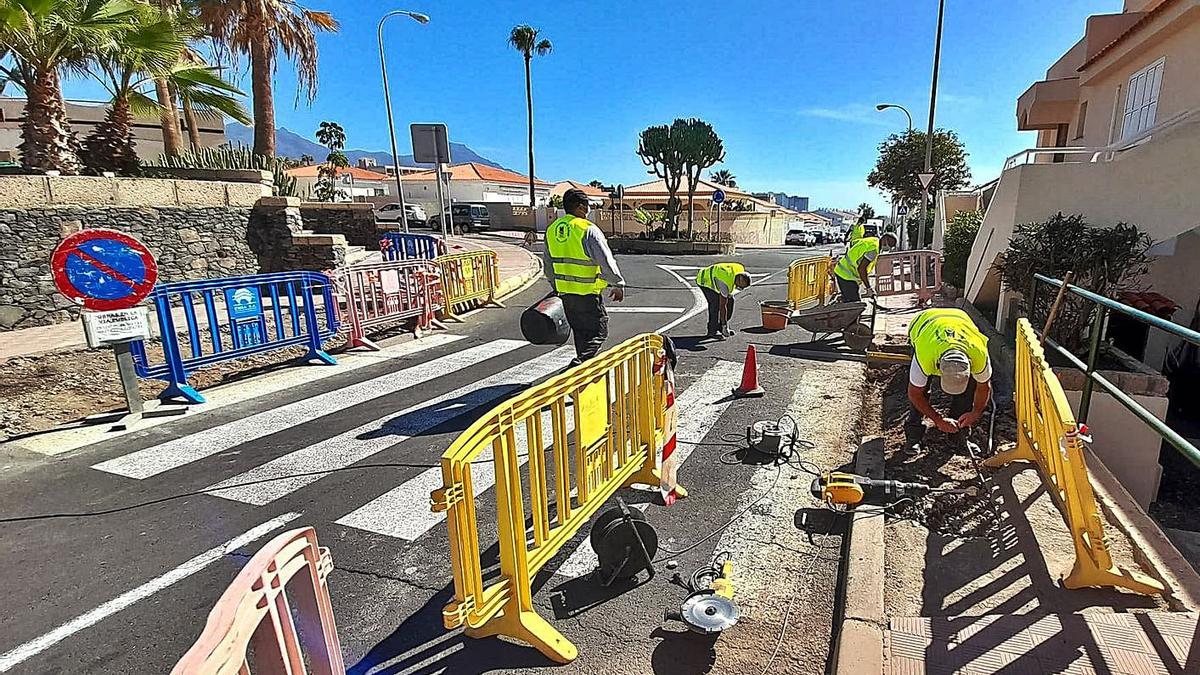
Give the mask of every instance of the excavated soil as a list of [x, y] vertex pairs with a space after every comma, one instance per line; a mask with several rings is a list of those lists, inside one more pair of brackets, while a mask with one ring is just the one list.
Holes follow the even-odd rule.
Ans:
[[[966, 435], [948, 435], [931, 427], [927, 429], [923, 442], [916, 448], [907, 448], [903, 425], [909, 410], [907, 395], [907, 368], [902, 366], [872, 369], [868, 377], [869, 392], [881, 408], [880, 427], [866, 432], [884, 435], [887, 449], [885, 472], [888, 479], [922, 483], [944, 490], [966, 490], [964, 493], [932, 494], [896, 506], [894, 511], [898, 516], [912, 520], [933, 531], [957, 537], [983, 537], [988, 535], [998, 521], [992, 483], [985, 472], [981, 473], [977, 464], [989, 454], [988, 432], [992, 418], [992, 412], [985, 413], [978, 426]], [[1013, 446], [1016, 432], [1015, 419], [1001, 411], [996, 417], [993, 445], [999, 452]], [[940, 410], [947, 410], [950, 404], [949, 398], [933, 387], [932, 404]], [[973, 456], [966, 440], [974, 442], [978, 448]]]
[[[1111, 612], [1165, 609], [1165, 601], [1113, 589], [1064, 589], [1060, 580], [1076, 562], [1074, 544], [1061, 514], [1046, 491], [1035, 466], [1018, 462], [999, 469], [978, 468], [963, 441], [929, 428], [922, 448], [916, 452], [906, 452], [903, 423], [908, 410], [905, 367], [891, 367], [870, 371], [862, 434], [884, 436], [886, 444], [885, 478], [921, 482], [945, 488], [975, 488], [974, 494], [929, 496], [896, 509], [885, 530], [885, 612], [888, 617], [939, 616], [973, 616], [996, 613]], [[1115, 564], [1137, 571], [1131, 543], [1115, 528], [1106, 524], [1106, 538]], [[995, 453], [1013, 447], [1017, 427], [1011, 413], [1002, 411], [996, 416]], [[986, 432], [991, 417], [986, 414], [972, 437], [979, 445], [980, 461], [989, 455]], [[950, 401], [935, 393], [933, 405], [945, 411]]]

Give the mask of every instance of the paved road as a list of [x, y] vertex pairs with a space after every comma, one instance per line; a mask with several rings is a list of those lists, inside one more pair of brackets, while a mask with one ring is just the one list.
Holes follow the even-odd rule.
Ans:
[[[548, 665], [530, 648], [495, 640], [475, 641], [441, 628], [441, 611], [451, 594], [446, 527], [441, 516], [428, 512], [429, 491], [441, 485], [437, 459], [456, 434], [495, 403], [565, 367], [573, 350], [531, 346], [520, 339], [516, 315], [548, 290], [541, 282], [509, 302], [509, 309], [487, 309], [435, 338], [389, 346], [407, 354], [395, 359], [81, 449], [52, 460], [15, 462], [19, 469], [0, 473], [0, 512], [4, 517], [101, 511], [148, 502], [158, 502], [105, 515], [0, 523], [0, 588], [7, 608], [0, 615], [0, 672], [59, 673], [165, 673], [197, 636], [210, 607], [247, 558], [273, 534], [310, 524], [333, 553], [335, 569], [330, 581], [346, 663], [356, 673], [497, 672]], [[755, 403], [731, 403], [726, 393], [739, 382], [741, 354], [752, 331], [719, 345], [701, 346], [703, 301], [690, 278], [712, 258], [621, 257], [631, 287], [624, 304], [612, 305], [611, 344], [640, 333], [667, 329], [684, 350], [680, 370], [680, 438], [691, 457], [682, 472], [696, 492], [683, 506], [650, 509], [651, 517], [671, 546], [682, 547], [728, 520], [757, 467], [721, 465], [721, 437], [742, 432], [751, 420], [785, 413], [801, 369], [794, 364], [763, 375], [784, 392]], [[636, 589], [603, 590], [586, 576], [596, 564], [582, 534], [551, 563], [538, 582], [540, 611], [580, 646], [581, 656], [571, 672], [700, 672], [710, 656], [687, 642], [664, 640], [650, 630], [685, 593], [662, 576]], [[762, 284], [742, 295], [736, 321], [757, 326], [757, 300], [785, 297], [786, 265], [795, 251], [752, 250], [738, 257]], [[475, 473], [481, 523], [491, 522], [491, 465], [481, 465]], [[681, 572], [706, 562], [717, 540], [679, 557]], [[620, 640], [638, 641], [644, 653], [631, 661]], [[627, 499], [648, 508], [651, 494], [630, 490]], [[621, 630], [635, 624], [648, 627], [633, 639]], [[392, 466], [355, 470], [366, 463]]]

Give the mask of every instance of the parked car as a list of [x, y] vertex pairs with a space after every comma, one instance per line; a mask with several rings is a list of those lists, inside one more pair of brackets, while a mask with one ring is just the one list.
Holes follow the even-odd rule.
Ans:
[[[379, 222], [389, 222], [396, 223], [401, 222], [401, 212], [399, 203], [391, 203], [381, 206], [375, 210], [375, 219]], [[425, 227], [428, 223], [428, 217], [423, 208], [418, 205], [409, 203], [405, 203], [404, 208], [407, 213], [407, 221], [410, 227]]]
[[785, 245], [811, 246], [816, 243], [816, 238], [813, 233], [805, 230], [790, 230], [785, 237]]
[[[482, 231], [489, 229], [491, 225], [490, 214], [486, 206], [482, 204], [454, 204], [451, 208], [451, 214], [450, 222], [455, 230], [464, 233]], [[441, 217], [435, 216], [430, 221], [430, 227], [435, 230], [441, 230]]]

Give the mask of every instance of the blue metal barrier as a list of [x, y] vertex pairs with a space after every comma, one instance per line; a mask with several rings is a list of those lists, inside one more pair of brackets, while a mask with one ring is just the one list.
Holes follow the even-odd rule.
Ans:
[[387, 232], [381, 234], [380, 247], [385, 261], [417, 259], [434, 260], [445, 251], [441, 241], [430, 235], [423, 235]]
[[[160, 395], [160, 399], [182, 398], [191, 403], [202, 403], [205, 399], [187, 381], [188, 373], [207, 366], [256, 354], [297, 346], [308, 347], [303, 361], [317, 360], [331, 365], [337, 362], [322, 349], [323, 343], [338, 333], [339, 325], [334, 282], [325, 274], [305, 270], [159, 284], [152, 293], [162, 344], [162, 363], [152, 363], [143, 340], [132, 344], [136, 370], [140, 377], [164, 380], [169, 384]], [[177, 328], [173, 307], [182, 313], [185, 325]], [[203, 324], [198, 318], [200, 311], [203, 315]]]

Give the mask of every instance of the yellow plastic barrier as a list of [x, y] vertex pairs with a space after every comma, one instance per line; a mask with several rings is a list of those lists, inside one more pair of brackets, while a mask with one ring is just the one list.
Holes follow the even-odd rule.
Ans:
[[497, 255], [491, 249], [439, 256], [436, 261], [440, 266], [445, 312], [448, 316], [452, 316], [469, 304], [480, 301], [501, 305], [495, 298], [495, 292], [499, 282]]
[[[253, 672], [287, 673], [342, 674], [345, 670], [326, 582], [333, 565], [327, 549], [319, 547], [313, 528], [303, 528], [280, 534], [255, 554], [216, 603], [199, 638], [172, 670], [172, 675], [240, 675]], [[255, 668], [251, 668], [248, 652], [252, 649]]]
[[832, 268], [832, 259], [828, 256], [797, 259], [790, 264], [788, 272], [788, 303], [792, 309], [806, 309], [823, 305], [830, 295], [830, 272]]
[[[659, 485], [657, 459], [664, 423], [665, 379], [653, 369], [663, 350], [662, 337], [648, 334], [635, 337], [491, 410], [459, 436], [441, 458], [444, 487], [432, 492], [432, 510], [447, 513], [455, 597], [443, 610], [444, 624], [449, 630], [464, 626], [469, 637], [507, 636], [527, 642], [555, 662], [566, 663], [575, 659], [578, 649], [533, 609], [531, 580], [619, 488], [636, 483]], [[493, 461], [500, 565], [499, 575], [485, 585], [480, 556], [479, 525], [471, 473], [472, 461]], [[528, 484], [521, 480], [521, 461], [528, 458]], [[568, 415], [573, 416], [574, 430], [568, 430]], [[529, 530], [524, 504], [529, 501]]]
[[986, 466], [996, 467], [1020, 460], [1035, 462], [1039, 468], [1046, 488], [1057, 503], [1074, 541], [1076, 560], [1072, 570], [1063, 582], [1066, 588], [1113, 586], [1148, 595], [1164, 592], [1162, 584], [1143, 574], [1118, 567], [1113, 563], [1105, 541], [1103, 521], [1098, 511], [1085, 462], [1085, 452], [1076, 421], [1057, 377], [1046, 362], [1043, 349], [1028, 319], [1019, 319], [1017, 328], [1016, 405], [1019, 431], [1016, 448], [985, 461]]

